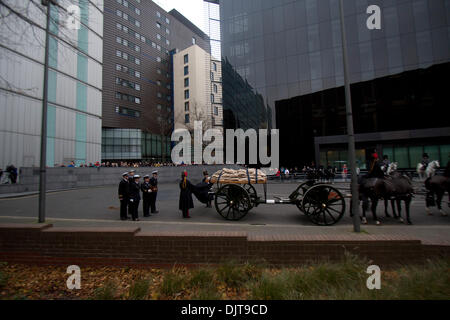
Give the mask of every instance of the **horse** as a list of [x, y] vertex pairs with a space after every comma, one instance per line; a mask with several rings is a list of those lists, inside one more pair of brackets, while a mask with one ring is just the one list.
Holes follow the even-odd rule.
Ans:
[[360, 196], [363, 202], [362, 208], [363, 214], [362, 220], [363, 224], [367, 224], [366, 213], [368, 206], [369, 199], [371, 200], [372, 204], [371, 208], [373, 217], [375, 221], [376, 225], [381, 225], [376, 213], [377, 206], [379, 199], [390, 200], [396, 200], [399, 213], [397, 214], [394, 209], [394, 217], [402, 222], [401, 213], [401, 208], [400, 204], [402, 200], [405, 202], [405, 207], [407, 223], [411, 225], [412, 223], [410, 217], [410, 207], [414, 191], [411, 180], [403, 175], [397, 173], [385, 178], [371, 178], [363, 179], [359, 185]]
[[425, 167], [426, 166], [421, 163], [418, 163], [417, 168], [417, 172], [419, 175], [419, 179], [422, 181], [435, 175], [438, 168], [440, 168], [440, 164], [439, 161], [435, 160], [431, 162], [430, 162], [426, 168], [425, 170]]
[[449, 208], [450, 206], [450, 177], [444, 176], [439, 176], [435, 175], [428, 178], [425, 182], [425, 186], [427, 190], [426, 201], [426, 211], [429, 216], [433, 215], [430, 207], [432, 207], [436, 204], [442, 216], [446, 217], [448, 215], [442, 208], [441, 202], [446, 191], [449, 195]]

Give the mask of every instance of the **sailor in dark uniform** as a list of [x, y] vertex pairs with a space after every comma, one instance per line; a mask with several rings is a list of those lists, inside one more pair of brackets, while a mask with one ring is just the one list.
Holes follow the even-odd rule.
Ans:
[[[130, 170], [128, 173], [128, 181], [130, 185], [134, 182], [134, 180], [135, 170]], [[132, 208], [129, 204], [128, 209], [128, 218], [131, 219], [132, 217]]]
[[139, 182], [140, 176], [138, 175], [134, 175], [133, 177], [133, 181], [130, 182], [130, 200], [129, 198], [130, 203], [129, 205], [131, 209], [131, 212], [133, 221], [139, 221], [138, 216], [138, 212], [139, 204], [141, 199], [140, 194], [140, 186]]
[[156, 210], [156, 201], [158, 190], [158, 182], [157, 178], [158, 174], [158, 171], [153, 171], [152, 173], [153, 177], [150, 180], [151, 191], [153, 191], [150, 194], [150, 201], [151, 213], [153, 214], [157, 214], [160, 212]]
[[123, 178], [119, 184], [118, 193], [119, 198], [120, 202], [120, 218], [122, 221], [127, 220], [127, 210], [129, 199], [129, 190], [128, 173], [124, 173], [121, 178]]
[[151, 196], [152, 192], [150, 182], [150, 177], [151, 176], [148, 175], [144, 176], [144, 181], [141, 186], [141, 188], [143, 195], [143, 213], [144, 217], [150, 217], [150, 206]]

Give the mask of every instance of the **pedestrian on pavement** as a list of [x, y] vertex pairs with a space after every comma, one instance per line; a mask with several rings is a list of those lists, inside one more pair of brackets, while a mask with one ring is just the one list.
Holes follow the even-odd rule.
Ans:
[[346, 163], [345, 165], [344, 163], [343, 168], [342, 174], [344, 182], [347, 182], [348, 169]]
[[130, 182], [130, 203], [129, 205], [131, 209], [132, 220], [135, 221], [139, 221], [138, 212], [140, 202], [141, 198], [140, 193], [140, 186], [139, 181], [140, 177], [139, 175], [135, 175], [133, 176], [133, 180], [134, 181]]
[[141, 186], [141, 188], [143, 195], [143, 216], [146, 217], [150, 217], [150, 206], [152, 190], [151, 191], [150, 177], [151, 176], [148, 175], [144, 176], [144, 181]]
[[152, 192], [150, 194], [150, 201], [151, 213], [153, 214], [157, 214], [160, 212], [156, 210], [156, 202], [158, 190], [158, 171], [153, 171], [152, 174], [153, 176], [150, 180], [150, 184]]
[[183, 218], [191, 218], [189, 214], [189, 210], [194, 208], [194, 205], [192, 195], [192, 185], [188, 179], [187, 178], [187, 171], [183, 172], [181, 176], [180, 189], [179, 208], [182, 212], [183, 216]]
[[127, 209], [129, 201], [129, 195], [130, 185], [128, 181], [128, 173], [123, 173], [121, 182], [119, 184], [118, 192], [120, 203], [120, 219], [123, 221], [127, 220]]

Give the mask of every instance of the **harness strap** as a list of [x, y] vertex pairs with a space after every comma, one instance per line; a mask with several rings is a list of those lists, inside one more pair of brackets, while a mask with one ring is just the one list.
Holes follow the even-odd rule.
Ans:
[[220, 180], [223, 174], [223, 169], [219, 175], [219, 177], [217, 183], [218, 184], [220, 184]]
[[247, 166], [246, 171], [248, 180], [248, 184], [251, 185], [251, 181], [248, 169], [248, 168]]

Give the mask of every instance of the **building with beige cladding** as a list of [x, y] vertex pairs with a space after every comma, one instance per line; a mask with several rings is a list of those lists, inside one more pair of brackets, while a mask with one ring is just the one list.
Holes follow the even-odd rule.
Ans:
[[221, 62], [214, 60], [209, 53], [204, 50], [197, 45], [194, 45], [184, 50], [178, 52], [173, 56], [174, 84], [174, 119], [175, 129], [187, 129], [193, 132], [195, 121], [203, 121], [203, 131], [213, 128], [223, 129], [222, 88], [221, 82], [222, 78], [221, 69]]

